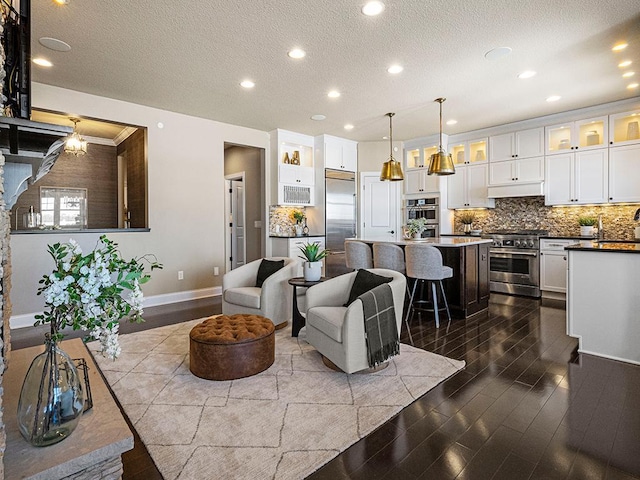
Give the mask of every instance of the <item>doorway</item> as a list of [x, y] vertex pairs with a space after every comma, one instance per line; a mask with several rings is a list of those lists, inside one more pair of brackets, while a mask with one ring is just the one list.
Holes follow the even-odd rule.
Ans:
[[400, 238], [399, 231], [399, 216], [400, 182], [381, 181], [379, 172], [363, 172], [360, 179], [361, 189], [361, 210], [362, 216], [361, 233], [364, 238], [382, 241], [394, 241]]
[[265, 150], [261, 148], [225, 143], [224, 160], [225, 190], [225, 254], [226, 272], [265, 256], [266, 240], [263, 226], [265, 222], [264, 173]]

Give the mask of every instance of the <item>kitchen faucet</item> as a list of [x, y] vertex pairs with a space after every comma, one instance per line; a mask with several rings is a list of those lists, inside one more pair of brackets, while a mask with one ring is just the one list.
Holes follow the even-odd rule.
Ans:
[[598, 240], [604, 240], [604, 231], [603, 226], [602, 215], [601, 212], [598, 216]]

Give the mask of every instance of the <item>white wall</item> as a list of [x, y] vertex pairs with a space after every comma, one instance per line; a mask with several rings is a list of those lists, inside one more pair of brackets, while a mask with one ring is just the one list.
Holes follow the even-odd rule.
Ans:
[[[224, 142], [264, 148], [269, 159], [269, 133], [203, 119], [46, 85], [34, 83], [32, 89], [33, 107], [148, 127], [148, 175], [149, 195], [148, 200], [150, 233], [120, 232], [109, 234], [109, 238], [119, 243], [124, 257], [153, 253], [164, 266], [164, 270], [154, 272], [152, 280], [143, 287], [146, 297], [220, 287], [224, 265]], [[13, 274], [11, 296], [14, 316], [21, 317], [19, 323], [25, 323], [29, 314], [42, 311], [44, 303], [36, 294], [39, 280], [43, 274], [51, 272], [53, 264], [47, 253], [47, 244], [69, 240], [68, 234], [36, 234], [12, 235], [11, 240]], [[89, 249], [94, 246], [99, 234], [86, 232], [72, 235], [84, 248]], [[220, 266], [221, 276], [213, 277], [213, 266]], [[177, 270], [184, 270], [184, 280], [177, 281]], [[158, 122], [165, 124], [163, 130], [157, 127]], [[265, 176], [270, 177], [268, 161]]]
[[[382, 141], [378, 142], [358, 142], [358, 172], [381, 171], [383, 163], [389, 159], [389, 141]], [[393, 142], [394, 149], [397, 148], [393, 153], [394, 159], [403, 164], [403, 142]]]

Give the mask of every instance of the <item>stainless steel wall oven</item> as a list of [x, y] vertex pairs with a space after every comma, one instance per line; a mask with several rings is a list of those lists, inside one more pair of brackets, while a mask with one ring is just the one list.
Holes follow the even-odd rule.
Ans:
[[405, 221], [412, 219], [425, 218], [428, 224], [439, 225], [438, 201], [438, 197], [429, 197], [431, 198], [411, 199], [407, 199], [405, 206]]

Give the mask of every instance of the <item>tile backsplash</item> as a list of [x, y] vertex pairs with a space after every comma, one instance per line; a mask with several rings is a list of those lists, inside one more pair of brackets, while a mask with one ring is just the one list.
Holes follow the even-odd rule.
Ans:
[[[495, 209], [479, 210], [474, 210], [476, 217], [472, 225], [472, 229], [481, 229], [485, 232], [504, 229], [539, 229], [548, 230], [550, 235], [567, 236], [579, 236], [581, 231], [577, 219], [582, 216], [596, 216], [602, 214], [605, 238], [627, 240], [634, 239], [634, 228], [640, 226], [640, 222], [634, 222], [633, 217], [640, 204], [626, 205], [619, 205], [552, 207], [544, 205], [544, 196], [524, 197], [496, 199], [496, 205]], [[459, 219], [460, 211], [456, 211], [454, 217], [454, 233], [463, 233], [463, 226]]]
[[301, 210], [306, 213], [305, 207], [286, 207], [275, 205], [269, 207], [269, 236], [280, 236], [287, 237], [296, 235], [295, 222], [292, 217], [292, 213], [297, 210]]

